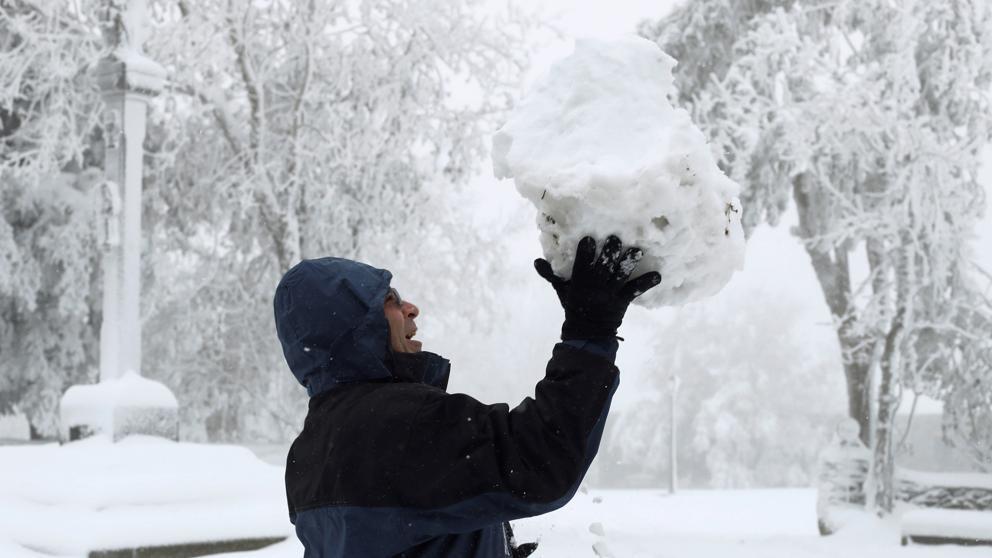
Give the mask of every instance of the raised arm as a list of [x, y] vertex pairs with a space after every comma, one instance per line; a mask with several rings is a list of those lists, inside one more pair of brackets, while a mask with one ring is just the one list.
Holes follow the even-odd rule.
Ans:
[[546, 513], [570, 501], [597, 452], [610, 403], [620, 379], [613, 360], [617, 345], [616, 334], [630, 301], [661, 281], [655, 271], [628, 281], [642, 253], [636, 247], [624, 251], [618, 238], [609, 237], [597, 257], [595, 241], [588, 237], [580, 241], [571, 279], [556, 277], [545, 260], [534, 262], [539, 274], [553, 285], [565, 311], [561, 343], [555, 347], [544, 378], [536, 385], [534, 398], [527, 398], [511, 410], [507, 405], [485, 405], [466, 395], [430, 392], [416, 414], [406, 460], [419, 480], [403, 485], [416, 487], [410, 496], [422, 520], [437, 524], [437, 533], [472, 531], [490, 523]]

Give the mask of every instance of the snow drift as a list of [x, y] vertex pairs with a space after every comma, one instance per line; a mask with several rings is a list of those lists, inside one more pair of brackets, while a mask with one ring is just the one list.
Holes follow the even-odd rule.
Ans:
[[743, 265], [744, 237], [740, 222], [739, 186], [720, 171], [704, 137], [684, 109], [675, 109], [667, 99], [674, 86], [672, 70], [677, 62], [648, 40], [631, 37], [616, 41], [579, 40], [572, 55], [558, 62], [522, 101], [493, 139], [494, 170], [497, 178], [513, 178], [518, 191], [537, 207], [542, 251], [558, 275], [569, 278], [577, 242], [588, 234], [599, 240], [616, 233], [627, 246], [640, 246], [645, 255], [632, 276], [653, 270], [661, 272], [662, 283], [635, 301], [646, 307], [682, 304], [716, 294]]

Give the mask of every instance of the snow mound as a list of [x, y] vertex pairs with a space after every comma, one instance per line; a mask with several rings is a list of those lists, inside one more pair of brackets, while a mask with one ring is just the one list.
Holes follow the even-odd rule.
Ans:
[[[62, 440], [71, 440], [69, 428], [80, 425], [86, 425], [95, 433], [116, 434], [128, 425], [123, 423], [133, 423], [137, 420], [143, 420], [140, 410], [149, 409], [165, 410], [168, 416], [174, 415], [178, 407], [178, 403], [172, 392], [164, 384], [142, 377], [134, 371], [128, 370], [119, 378], [90, 385], [78, 385], [70, 387], [63, 396], [60, 405], [60, 435]], [[163, 418], [156, 415], [150, 418], [154, 421], [159, 421]], [[140, 429], [133, 433], [141, 433]]]
[[178, 443], [151, 436], [129, 436], [114, 444], [109, 436], [95, 436], [69, 444], [0, 446], [0, 557], [82, 556], [99, 555], [125, 555], [124, 549], [268, 538], [281, 538], [293, 535], [286, 511], [283, 468], [264, 464], [246, 448], [234, 446]]
[[739, 186], [720, 171], [703, 135], [684, 109], [675, 109], [666, 98], [674, 87], [672, 71], [677, 62], [648, 40], [632, 37], [614, 41], [578, 40], [574, 54], [557, 63], [515, 109], [509, 120], [493, 137], [494, 172], [497, 178], [513, 178], [518, 191], [537, 207], [540, 239], [545, 257], [559, 276], [569, 278], [577, 242], [588, 234], [600, 240], [614, 233], [628, 246], [640, 246], [645, 254], [633, 276], [653, 270], [662, 273], [662, 283], [635, 301], [646, 307], [682, 304], [716, 294], [743, 265], [744, 237], [740, 222]]

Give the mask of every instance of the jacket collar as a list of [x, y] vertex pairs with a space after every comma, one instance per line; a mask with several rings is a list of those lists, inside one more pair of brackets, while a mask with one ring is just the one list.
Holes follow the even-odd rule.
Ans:
[[390, 353], [390, 361], [393, 377], [397, 381], [403, 382], [422, 383], [446, 390], [450, 372], [450, 361], [434, 353], [425, 351], [414, 353]]

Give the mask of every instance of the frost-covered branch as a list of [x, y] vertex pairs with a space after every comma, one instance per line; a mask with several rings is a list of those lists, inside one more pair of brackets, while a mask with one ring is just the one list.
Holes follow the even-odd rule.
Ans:
[[[958, 0], [938, 4], [917, 0], [895, 4], [882, 0], [857, 3], [829, 2], [811, 6], [792, 1], [751, 3], [740, 8], [722, 0], [700, 0], [684, 5], [656, 26], [641, 27], [679, 59], [676, 80], [686, 85], [680, 94], [710, 135], [715, 151], [731, 176], [748, 185], [742, 200], [754, 225], [763, 219], [773, 224], [791, 199], [797, 208], [799, 223], [795, 230], [806, 249], [833, 318], [844, 361], [851, 416], [860, 422], [862, 440], [868, 441], [872, 418], [865, 394], [868, 376], [875, 367], [883, 372], [878, 401], [874, 402], [879, 500], [886, 509], [891, 499], [891, 418], [895, 394], [904, 384], [955, 385], [963, 379], [951, 364], [954, 354], [980, 360], [973, 328], [978, 323], [961, 302], [972, 299], [964, 242], [984, 198], [976, 180], [981, 148], [992, 139], [988, 94], [992, 71], [992, 7], [979, 0]], [[852, 286], [848, 265], [851, 252], [863, 245], [870, 265], [867, 279]], [[720, 60], [715, 44], [732, 54]]]

